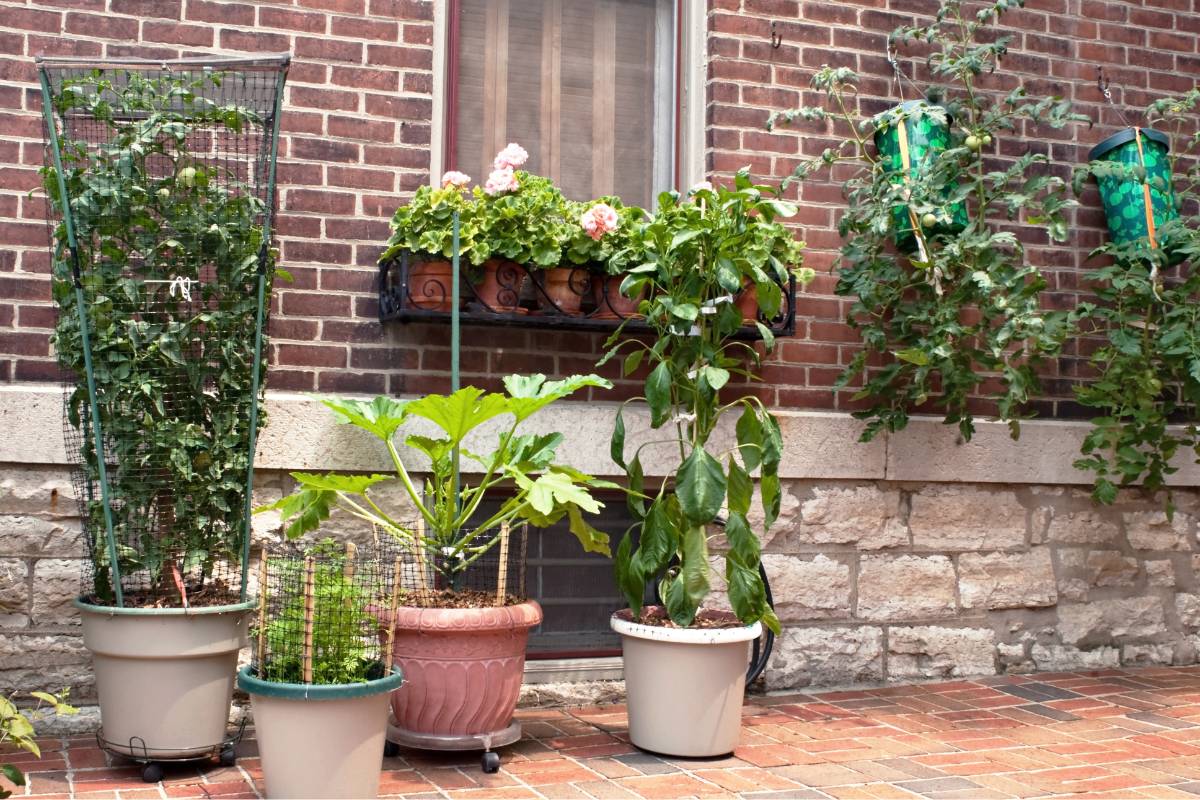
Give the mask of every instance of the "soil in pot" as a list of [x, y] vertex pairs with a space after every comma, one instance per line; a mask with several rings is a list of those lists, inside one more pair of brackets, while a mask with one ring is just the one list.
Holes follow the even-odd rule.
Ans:
[[514, 262], [498, 259], [489, 259], [482, 267], [483, 277], [475, 288], [478, 299], [487, 309], [499, 313], [526, 313], [526, 310], [520, 307], [522, 292], [528, 276], [525, 270]]
[[539, 306], [543, 312], [564, 314], [570, 316], [580, 316], [582, 303], [590, 288], [590, 275], [586, 269], [577, 267], [557, 267], [543, 272], [539, 280], [545, 296], [539, 295]]
[[622, 281], [622, 276], [596, 275], [593, 279], [593, 290], [596, 308], [591, 317], [597, 319], [611, 319], [642, 318], [638, 311], [639, 305], [645, 295], [644, 290], [633, 298], [626, 297], [618, 291]]
[[445, 259], [429, 260], [410, 259], [408, 270], [408, 298], [412, 306], [419, 309], [447, 312], [453, 310], [453, 286], [452, 282], [453, 272], [452, 264]]

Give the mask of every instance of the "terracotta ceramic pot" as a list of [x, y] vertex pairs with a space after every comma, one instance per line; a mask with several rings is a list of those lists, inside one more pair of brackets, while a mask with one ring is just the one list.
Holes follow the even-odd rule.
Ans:
[[743, 288], [734, 299], [734, 303], [741, 311], [744, 324], [751, 325], [758, 321], [759, 311], [755, 286], [747, 280], [743, 284]]
[[541, 285], [546, 297], [540, 298], [541, 309], [552, 313], [557, 312], [571, 316], [579, 316], [583, 298], [590, 288], [590, 275], [585, 269], [577, 267], [558, 267], [544, 271], [542, 277]]
[[453, 302], [452, 267], [451, 262], [444, 260], [414, 260], [409, 261], [408, 278], [408, 297], [412, 307], [424, 310], [451, 311]]
[[[466, 736], [498, 732], [510, 725], [523, 677], [528, 630], [542, 621], [542, 610], [537, 602], [529, 601], [511, 606], [476, 608], [398, 608], [395, 617], [394, 662], [403, 672], [406, 683], [392, 694], [391, 703], [395, 726], [407, 734], [443, 736]], [[381, 615], [386, 629], [388, 614]]]
[[475, 290], [479, 300], [490, 310], [502, 313], [521, 313], [519, 303], [524, 285], [528, 276], [525, 270], [514, 262], [498, 259], [490, 259], [482, 266], [483, 276]]
[[639, 318], [643, 315], [638, 313], [639, 304], [645, 295], [644, 289], [635, 298], [629, 298], [620, 293], [619, 289], [622, 280], [622, 276], [596, 275], [593, 279], [593, 289], [596, 306], [596, 310], [591, 317], [598, 319], [614, 319]]

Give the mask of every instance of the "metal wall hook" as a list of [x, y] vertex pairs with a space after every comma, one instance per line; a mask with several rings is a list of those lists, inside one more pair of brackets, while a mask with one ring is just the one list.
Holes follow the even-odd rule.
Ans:
[[777, 33], [777, 23], [772, 20], [770, 28], [770, 36], [771, 46], [773, 49], [777, 49], [781, 46], [783, 39], [782, 34]]

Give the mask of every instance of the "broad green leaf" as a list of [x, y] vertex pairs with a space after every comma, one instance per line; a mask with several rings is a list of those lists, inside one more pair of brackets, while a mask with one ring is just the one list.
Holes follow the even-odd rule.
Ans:
[[915, 348], [909, 348], [897, 351], [893, 354], [900, 360], [919, 366], [926, 366], [929, 362], [929, 356], [924, 352]]
[[495, 393], [485, 394], [483, 390], [469, 385], [450, 395], [429, 395], [408, 402], [406, 409], [408, 414], [429, 420], [439, 427], [448, 437], [452, 446], [459, 444], [475, 428], [487, 421], [510, 411], [508, 400], [505, 396]]
[[512, 412], [518, 422], [524, 421], [542, 408], [585, 387], [612, 388], [611, 382], [594, 374], [576, 375], [557, 381], [546, 381], [543, 374], [529, 376], [511, 375], [504, 378], [504, 384], [509, 396], [506, 410]]
[[334, 412], [340, 423], [351, 424], [368, 432], [385, 441], [390, 441], [407, 417], [406, 402], [383, 396], [377, 396], [373, 401], [333, 398], [325, 398], [321, 402]]
[[567, 508], [567, 514], [569, 521], [569, 529], [577, 538], [585, 552], [595, 553], [611, 558], [611, 553], [608, 534], [600, 531], [587, 522], [583, 517], [580, 507], [576, 505], [572, 505]]
[[760, 479], [759, 485], [764, 517], [763, 530], [768, 531], [778, 517], [781, 506], [781, 489], [780, 480], [776, 474], [764, 474]]
[[623, 418], [624, 405], [620, 405], [617, 410], [615, 419], [613, 432], [610, 441], [610, 457], [613, 462], [624, 470], [626, 466], [624, 459], [625, 425]]
[[753, 491], [753, 484], [750, 475], [737, 464], [731, 455], [728, 461], [728, 470], [727, 493], [729, 510], [735, 514], [748, 514], [751, 504]]
[[676, 494], [683, 514], [687, 521], [696, 525], [702, 525], [712, 521], [718, 513], [725, 498], [726, 488], [726, 478], [719, 461], [700, 447], [695, 447], [682, 463], [677, 472]]
[[394, 476], [388, 474], [352, 475], [333, 473], [328, 473], [323, 475], [308, 473], [295, 472], [290, 475], [299, 483], [308, 489], [323, 490], [359, 495], [364, 494], [368, 488], [378, 483], [394, 479]]
[[[0, 765], [0, 773], [10, 782], [16, 786], [26, 786], [26, 781], [25, 777], [20, 769], [13, 765], [8, 763]], [[35, 744], [31, 742], [33, 749], [29, 751], [40, 758], [40, 752]]]
[[725, 526], [725, 534], [731, 550], [744, 564], [756, 566], [759, 562], [761, 549], [759, 541], [752, 531], [744, 514], [736, 512], [730, 514]]
[[632, 530], [625, 533], [620, 542], [614, 557], [614, 575], [617, 586], [634, 614], [635, 618], [640, 615], [642, 602], [645, 591], [645, 579], [634, 567], [631, 556], [632, 538]]
[[634, 556], [634, 562], [643, 579], [648, 579], [664, 571], [678, 547], [678, 534], [667, 511], [667, 500], [660, 498], [652, 503], [644, 521], [638, 548]]
[[671, 406], [671, 380], [669, 368], [667, 361], [661, 361], [651, 372], [647, 378], [645, 386], [647, 400], [651, 414], [651, 427], [657, 428], [664, 424], [668, 418]]
[[706, 366], [701, 369], [701, 373], [710, 387], [715, 391], [719, 391], [728, 381], [730, 377], [729, 371], [722, 368], [711, 366]]
[[761, 423], [753, 407], [747, 404], [736, 425], [736, 436], [743, 463], [748, 471], [754, 471], [760, 465], [762, 458], [762, 450], [763, 432]]
[[684, 532], [680, 554], [681, 560], [679, 580], [683, 587], [689, 602], [698, 607], [708, 592], [710, 587], [708, 575], [710, 568], [708, 561], [707, 537], [703, 526], [691, 526]]

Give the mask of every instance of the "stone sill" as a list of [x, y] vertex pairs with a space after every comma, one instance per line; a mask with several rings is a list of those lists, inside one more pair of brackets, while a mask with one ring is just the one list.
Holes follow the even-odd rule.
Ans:
[[[779, 410], [786, 449], [780, 471], [783, 479], [834, 479], [868, 481], [1088, 485], [1090, 477], [1071, 466], [1090, 426], [1084, 421], [1035, 421], [1023, 423], [1021, 440], [1011, 440], [1006, 424], [978, 421], [976, 436], [969, 442], [960, 441], [956, 430], [933, 417], [914, 417], [904, 432], [880, 435], [870, 444], [857, 442], [863, 424], [844, 413]], [[391, 466], [384, 450], [367, 435], [334, 421], [331, 413], [310, 394], [267, 392], [268, 423], [259, 439], [257, 467], [264, 470], [322, 470], [389, 471]], [[0, 386], [0, 463], [67, 465], [63, 442], [62, 390], [57, 384], [17, 383]], [[600, 477], [620, 474], [608, 454], [608, 438], [617, 403], [561, 403], [545, 410], [524, 425], [526, 432], [563, 431], [566, 440], [559, 453], [575, 467]], [[647, 476], [669, 475], [678, 457], [669, 445], [651, 445], [642, 452]], [[646, 414], [639, 409], [626, 411], [627, 452], [656, 436], [648, 427]], [[1200, 466], [1180, 456], [1171, 485], [1192, 486], [1200, 484]], [[495, 440], [497, 425], [488, 425], [467, 444], [476, 450]], [[733, 444], [730, 430], [719, 430], [713, 441], [721, 449]], [[407, 465], [418, 473], [423, 466], [415, 454]]]

